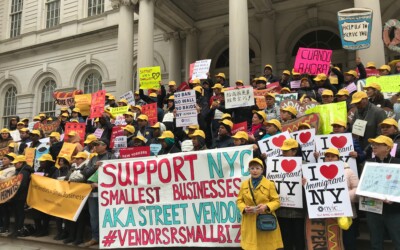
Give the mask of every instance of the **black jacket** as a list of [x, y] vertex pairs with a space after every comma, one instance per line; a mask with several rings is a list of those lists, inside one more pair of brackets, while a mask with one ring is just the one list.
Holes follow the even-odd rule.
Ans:
[[16, 169], [16, 170], [15, 174], [18, 175], [18, 174], [22, 174], [22, 180], [19, 188], [16, 194], [13, 198], [13, 199], [18, 200], [26, 200], [27, 197], [31, 174], [34, 172], [34, 169], [25, 163], [21, 166], [21, 168]]

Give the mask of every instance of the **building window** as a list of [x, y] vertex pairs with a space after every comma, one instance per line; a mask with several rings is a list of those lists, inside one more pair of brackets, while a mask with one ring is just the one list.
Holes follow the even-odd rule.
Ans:
[[48, 80], [44, 85], [42, 89], [41, 95], [40, 112], [41, 113], [45, 113], [49, 117], [53, 117], [55, 116], [55, 112], [56, 106], [53, 97], [53, 92], [54, 92], [56, 88], [56, 84], [54, 80]]
[[23, 0], [12, 0], [11, 5], [11, 10], [10, 14], [11, 22], [10, 37], [15, 37], [19, 35], [20, 35], [21, 31], [22, 10], [23, 8]]
[[96, 72], [97, 73], [91, 73], [86, 77], [84, 85], [84, 93], [92, 93], [97, 92], [97, 91], [102, 89], [102, 78], [100, 74]]
[[88, 0], [88, 16], [92, 16], [100, 14], [104, 12], [104, 0]]
[[46, 28], [50, 28], [54, 26], [59, 24], [60, 20], [60, 0], [47, 0], [46, 5], [47, 11]]
[[325, 49], [334, 50], [338, 50], [342, 49], [342, 45], [340, 37], [334, 33], [326, 30], [315, 30], [317, 31], [313, 31], [306, 34], [298, 40], [292, 51], [292, 56], [296, 56], [298, 51], [299, 47], [312, 48]]
[[[221, 53], [221, 54], [218, 58], [216, 64], [216, 68], [222, 68], [229, 67], [229, 48], [227, 49]], [[251, 48], [249, 51], [249, 63], [251, 63], [255, 57], [255, 53]]]
[[16, 115], [17, 100], [16, 97], [17, 91], [16, 87], [12, 86], [14, 87], [9, 87], [5, 95], [4, 103], [3, 122], [3, 127], [4, 127], [8, 126], [10, 119]]

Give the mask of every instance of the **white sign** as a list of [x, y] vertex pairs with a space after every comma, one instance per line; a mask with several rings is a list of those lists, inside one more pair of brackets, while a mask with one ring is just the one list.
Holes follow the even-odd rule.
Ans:
[[280, 203], [281, 207], [303, 208], [302, 189], [302, 171], [301, 169], [302, 161], [301, 157], [268, 157], [267, 161], [266, 178], [274, 182], [278, 193], [280, 198]]
[[272, 136], [269, 137], [258, 141], [258, 145], [261, 153], [265, 153], [267, 157], [267, 158], [272, 157], [276, 157], [281, 155], [281, 151], [280, 148], [282, 147], [283, 143], [286, 139], [290, 138], [289, 132], [285, 131], [285, 132]]
[[19, 130], [12, 130], [14, 131], [10, 131], [10, 134], [13, 139], [14, 142], [19, 142], [21, 140], [20, 135], [20, 134]]
[[311, 219], [322, 218], [351, 217], [353, 216], [350, 198], [348, 190], [347, 181], [344, 174], [344, 162], [339, 161], [337, 162], [313, 163], [302, 165], [303, 176], [307, 181], [305, 185], [304, 185], [306, 196], [309, 218]]
[[356, 120], [353, 125], [352, 129], [352, 133], [359, 136], [364, 136], [367, 124], [367, 121], [359, 119], [356, 119]]
[[114, 121], [114, 125], [119, 126], [117, 125], [122, 126], [123, 126], [127, 124], [125, 120], [125, 117], [123, 115], [119, 115], [119, 117], [118, 115]]
[[193, 70], [192, 79], [206, 79], [208, 78], [207, 74], [209, 71], [210, 66], [211, 62], [211, 59], [206, 59], [204, 60], [200, 60], [195, 62], [194, 68]]
[[176, 126], [179, 127], [183, 127], [195, 124], [198, 124], [197, 118], [198, 116], [196, 106], [196, 97], [195, 90], [189, 90], [187, 91], [183, 91], [174, 93], [174, 100], [176, 112]]
[[360, 41], [364, 41], [368, 39], [369, 30], [369, 24], [366, 20], [362, 22], [355, 22], [357, 23], [351, 22], [345, 22], [341, 24], [343, 33], [342, 35], [344, 40], [346, 41], [355, 43]]
[[254, 92], [252, 87], [245, 87], [241, 88], [237, 88], [233, 89], [225, 90], [224, 95], [225, 104], [225, 108], [228, 109], [240, 107], [252, 106], [255, 104], [254, 99]]
[[131, 91], [129, 91], [125, 93], [120, 96], [120, 99], [126, 99], [130, 105], [134, 106], [135, 105], [135, 101], [133, 92]]
[[305, 163], [313, 163], [317, 162], [313, 154], [315, 151], [315, 129], [313, 128], [311, 129], [304, 130], [293, 132], [289, 135], [298, 142], [301, 147], [302, 154], [302, 158]]
[[100, 139], [104, 131], [104, 129], [98, 128], [97, 128], [94, 133], [94, 134], [98, 140], [99, 139]]
[[342, 133], [340, 134], [318, 135], [315, 136], [316, 146], [316, 150], [319, 154], [318, 162], [323, 162], [325, 158], [324, 156], [325, 152], [328, 148], [334, 147], [338, 149], [340, 154], [339, 159], [349, 164], [349, 166], [358, 177], [357, 163], [355, 158], [350, 157], [349, 153], [354, 151], [353, 139], [351, 133]]
[[359, 199], [359, 210], [376, 213], [378, 214], [382, 214], [383, 208], [383, 201], [372, 198], [366, 197], [361, 196]]
[[369, 197], [378, 199], [383, 200], [387, 200], [395, 202], [400, 203], [400, 164], [377, 163], [375, 162], [366, 162], [360, 180], [356, 193], [357, 195]]
[[301, 82], [301, 80], [296, 80], [298, 81], [291, 81], [290, 84], [290, 88], [292, 89], [296, 89], [300, 88]]
[[353, 81], [352, 83], [345, 87], [345, 89], [346, 89], [348, 90], [350, 94], [356, 91], [357, 91], [357, 87], [355, 83]]
[[122, 148], [126, 148], [127, 146], [127, 136], [117, 136], [114, 141], [114, 148], [117, 149]]

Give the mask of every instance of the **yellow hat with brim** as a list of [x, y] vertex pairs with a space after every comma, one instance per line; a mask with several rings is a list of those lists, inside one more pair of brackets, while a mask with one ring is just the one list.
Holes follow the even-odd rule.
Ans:
[[29, 132], [29, 129], [27, 128], [22, 128], [18, 131], [23, 132]]
[[127, 126], [121, 128], [126, 131], [127, 131], [132, 134], [135, 132], [135, 128], [131, 125], [127, 125]]
[[25, 125], [25, 123], [21, 121], [16, 124], [18, 125]]
[[213, 89], [221, 89], [224, 87], [220, 84], [219, 83], [215, 84], [212, 88]]
[[244, 131], [239, 131], [237, 132], [236, 133], [236, 134], [232, 136], [232, 138], [237, 139], [243, 139], [247, 141], [248, 141], [248, 133]]
[[42, 113], [41, 114], [40, 112], [39, 117], [46, 117], [46, 114]]
[[357, 72], [353, 70], [348, 70], [350, 71], [345, 72], [345, 74], [354, 76], [356, 79], [358, 75]]
[[292, 92], [291, 91], [289, 88], [285, 87], [281, 89], [281, 92], [284, 91]]
[[244, 84], [243, 80], [238, 80], [234, 83], [237, 85], [244, 85]]
[[73, 137], [77, 135], [77, 132], [73, 131], [71, 131], [66, 135]]
[[220, 123], [224, 124], [230, 127], [231, 129], [233, 126], [233, 122], [229, 120], [225, 119], [226, 120], [222, 120]]
[[49, 137], [53, 137], [57, 139], [58, 140], [60, 140], [61, 135], [59, 134], [61, 133], [56, 132], [52, 132], [49, 136]]
[[61, 116], [64, 117], [68, 118], [70, 116], [66, 113], [62, 113]]
[[194, 84], [200, 84], [200, 79], [196, 78], [192, 80], [191, 83]]
[[289, 112], [294, 115], [296, 116], [297, 115], [297, 111], [296, 108], [295, 108], [292, 106], [287, 106], [286, 108], [282, 108], [281, 110]]
[[203, 88], [201, 86], [197, 86], [192, 89], [194, 90], [202, 95], [203, 95]]
[[88, 144], [93, 142], [97, 140], [97, 137], [93, 134], [89, 134], [86, 138], [84, 142], [84, 144]]
[[390, 72], [391, 71], [391, 67], [388, 65], [383, 65], [377, 70], [386, 70]]
[[221, 120], [227, 119], [231, 119], [232, 118], [230, 114], [228, 113], [224, 113], [221, 118]]
[[215, 77], [220, 77], [225, 79], [226, 78], [224, 73], [217, 73], [219, 74], [215, 75]]
[[297, 149], [299, 145], [297, 141], [296, 140], [292, 138], [289, 138], [285, 140], [281, 148], [279, 148], [283, 151], [294, 149]]
[[26, 162], [26, 158], [25, 155], [19, 155], [15, 157], [14, 160], [10, 163], [14, 164], [22, 162]]
[[174, 81], [169, 81], [168, 85], [171, 86], [176, 86], [176, 82]]
[[137, 119], [138, 120], [143, 120], [148, 121], [148, 116], [144, 114], [142, 114], [138, 116]]
[[6, 128], [4, 128], [0, 130], [0, 133], [10, 133], [10, 130]]
[[332, 147], [330, 148], [325, 151], [325, 155], [328, 154], [333, 154], [339, 156], [340, 154], [338, 149], [336, 148]]
[[249, 166], [253, 164], [255, 164], [260, 165], [264, 170], [264, 166], [262, 160], [258, 158], [253, 158], [253, 159], [249, 161]]
[[8, 144], [8, 147], [14, 148], [17, 144], [18, 143], [12, 142]]
[[170, 101], [174, 101], [175, 97], [174, 99], [174, 95], [170, 95], [172, 96], [169, 96], [167, 100]]
[[199, 136], [203, 138], [204, 140], [206, 136], [205, 135], [204, 131], [200, 130], [194, 130], [196, 131], [188, 136], [191, 138], [197, 136]]
[[276, 95], [274, 93], [268, 92], [264, 94], [264, 97], [268, 97], [268, 96], [273, 98], [274, 100], [276, 97]]
[[388, 118], [384, 120], [379, 124], [379, 126], [384, 125], [388, 125], [395, 126], [398, 130], [398, 124], [396, 120], [392, 118]]
[[134, 137], [133, 140], [139, 140], [143, 142], [146, 142], [146, 139], [142, 136], [141, 135]]
[[386, 136], [382, 135], [379, 136], [375, 138], [368, 139], [369, 144], [370, 143], [373, 143], [384, 144], [390, 147], [391, 148], [393, 147], [394, 143], [392, 139]]
[[266, 83], [267, 81], [268, 80], [264, 77], [258, 77], [257, 79], [257, 83], [262, 82], [262, 83]]
[[153, 92], [154, 93], [150, 93], [149, 96], [150, 97], [156, 98], [157, 96], [157, 94]]
[[253, 114], [257, 114], [262, 117], [263, 121], [265, 122], [267, 119], [267, 114], [263, 111], [253, 111]]
[[322, 77], [321, 79], [319, 75], [316, 75], [318, 76], [312, 79], [315, 81], [322, 81]]
[[58, 155], [58, 157], [56, 158], [60, 159], [64, 159], [70, 163], [71, 161], [71, 156], [70, 156], [66, 154], [61, 154], [63, 155]]
[[44, 154], [37, 160], [42, 161], [48, 161], [55, 162], [50, 154]]
[[81, 113], [80, 108], [75, 108], [71, 111], [73, 112], [80, 113], [80, 111]]
[[282, 131], [282, 127], [280, 122], [276, 119], [273, 119], [266, 121], [265, 125], [270, 124], [274, 125], [279, 131]]
[[29, 133], [31, 134], [41, 136], [41, 134], [39, 130], [33, 130]]
[[332, 91], [328, 89], [327, 89], [323, 90], [323, 91], [321, 95], [322, 96], [332, 96], [333, 98], [333, 94], [334, 95]]
[[376, 83], [370, 83], [370, 84], [364, 87], [364, 89], [372, 88], [377, 90], [380, 91], [381, 91], [381, 86]]
[[124, 116], [130, 116], [134, 117], [134, 113], [129, 111], [125, 113], [124, 112]]
[[190, 125], [189, 124], [188, 129], [192, 129], [195, 130], [199, 129], [199, 125]]
[[311, 129], [311, 125], [307, 123], [300, 123], [298, 127], [298, 128], [305, 127], [309, 129]]
[[348, 90], [346, 89], [341, 89], [337, 92], [336, 96], [350, 96], [350, 94]]
[[295, 76], [299, 76], [300, 74], [301, 73], [297, 72], [293, 69], [292, 70], [292, 75]]
[[270, 68], [272, 70], [273, 69], [272, 65], [268, 64], [267, 63], [264, 67], [264, 70], [266, 68]]
[[283, 74], [290, 75], [290, 71], [289, 70], [285, 70], [284, 69]]
[[367, 62], [366, 67], [367, 68], [376, 68], [376, 66], [374, 62]]
[[173, 139], [174, 137], [174, 135], [171, 131], [167, 130], [168, 131], [164, 131], [160, 137], [157, 138], [162, 139], [170, 138]]
[[29, 123], [29, 119], [27, 118], [23, 118], [21, 121], [21, 122], [28, 121]]
[[123, 98], [119, 100], [118, 103], [123, 103], [127, 105], [128, 103], [129, 102], [125, 99]]
[[358, 103], [363, 99], [366, 98], [368, 98], [367, 94], [363, 91], [359, 91], [353, 94], [351, 104]]
[[108, 98], [108, 100], [115, 100], [115, 97], [112, 95], [111, 94]]
[[332, 124], [331, 122], [331, 126], [336, 125], [343, 126], [341, 127], [347, 128], [347, 123], [343, 121], [339, 120], [335, 120]]
[[143, 108], [139, 105], [136, 105], [131, 108], [135, 108], [141, 111], [142, 109]]
[[79, 158], [86, 159], [88, 158], [88, 154], [84, 152], [79, 152], [74, 156], [72, 157], [75, 159]]

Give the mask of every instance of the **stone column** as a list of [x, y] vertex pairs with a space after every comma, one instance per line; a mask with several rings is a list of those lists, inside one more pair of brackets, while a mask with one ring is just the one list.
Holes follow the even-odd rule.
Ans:
[[230, 85], [234, 86], [235, 80], [243, 80], [247, 85], [250, 79], [249, 52], [249, 39], [248, 16], [248, 7], [247, 0], [229, 0], [229, 77]]
[[276, 63], [276, 50], [275, 33], [276, 35], [275, 28], [275, 11], [271, 10], [272, 11], [265, 11], [257, 14], [256, 17], [257, 20], [260, 21], [260, 30], [261, 38], [260, 36], [261, 48], [261, 71], [263, 75], [265, 65], [268, 64], [272, 65], [274, 68], [274, 75], [280, 75], [276, 71], [278, 67]]
[[128, 91], [133, 89], [133, 79], [134, 73], [133, 68], [134, 46], [134, 5], [138, 2], [135, 1], [112, 0], [112, 8], [119, 8], [118, 40], [117, 39], [118, 49], [116, 62], [118, 63], [117, 71], [116, 86], [117, 84], [115, 95], [117, 100], [119, 96]]
[[180, 32], [178, 31], [176, 32], [175, 32], [164, 34], [164, 39], [169, 41], [169, 81], [175, 81], [179, 84], [181, 80], [181, 67], [182, 69], [181, 60], [181, 39]]
[[371, 35], [371, 44], [368, 49], [358, 50], [356, 53], [357, 56], [361, 58], [362, 62], [365, 64], [369, 61], [375, 62], [377, 67], [379, 67], [385, 63], [385, 59], [384, 46], [382, 38], [382, 24], [381, 15], [380, 0], [354, 0], [354, 6], [357, 8], [367, 8], [372, 9], [373, 13], [373, 17]]
[[186, 36], [186, 40], [185, 61], [185, 81], [186, 81], [191, 77], [189, 74], [190, 68], [190, 64], [195, 62], [198, 58], [198, 41], [197, 43], [198, 30], [194, 28], [185, 31]]
[[154, 66], [154, 33], [153, 35], [154, 27], [154, 0], [139, 0], [139, 11], [138, 34], [138, 56], [137, 60], [138, 78], [139, 76], [139, 68], [143, 67], [147, 67]]

